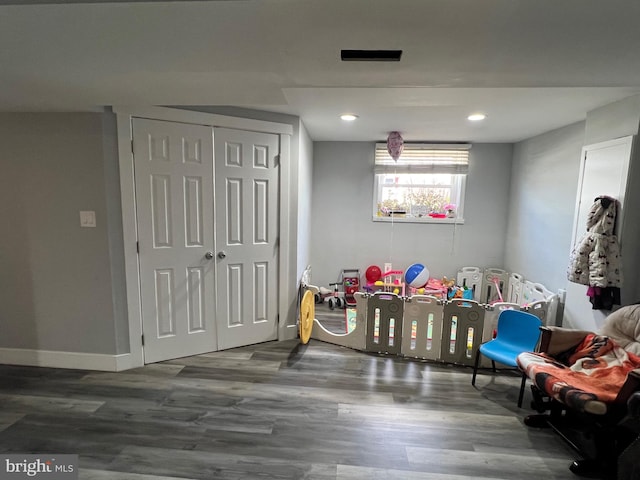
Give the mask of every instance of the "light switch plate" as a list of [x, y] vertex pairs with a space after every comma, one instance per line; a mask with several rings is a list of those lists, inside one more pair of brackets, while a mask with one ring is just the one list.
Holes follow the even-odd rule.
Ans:
[[83, 227], [96, 227], [96, 218], [95, 211], [80, 211], [80, 226]]

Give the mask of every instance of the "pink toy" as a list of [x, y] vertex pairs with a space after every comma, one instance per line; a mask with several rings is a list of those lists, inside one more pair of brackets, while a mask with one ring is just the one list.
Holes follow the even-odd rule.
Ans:
[[404, 273], [402, 270], [390, 270], [392, 271], [385, 272], [382, 276], [383, 284], [385, 291], [389, 291], [393, 293], [400, 294], [400, 292], [403, 297], [405, 294], [405, 285], [403, 281], [402, 281]]

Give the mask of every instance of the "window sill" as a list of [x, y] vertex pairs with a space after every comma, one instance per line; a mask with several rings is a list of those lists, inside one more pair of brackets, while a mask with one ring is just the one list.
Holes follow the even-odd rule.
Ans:
[[399, 223], [408, 223], [431, 224], [464, 224], [464, 218], [443, 218], [421, 217], [401, 217], [379, 216], [373, 216], [372, 221], [376, 222]]

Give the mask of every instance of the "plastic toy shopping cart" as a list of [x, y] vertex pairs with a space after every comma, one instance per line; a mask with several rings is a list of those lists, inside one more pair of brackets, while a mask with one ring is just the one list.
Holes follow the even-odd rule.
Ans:
[[355, 307], [356, 303], [355, 296], [354, 297], [355, 292], [359, 291], [360, 279], [360, 274], [358, 269], [343, 269], [341, 274], [345, 299], [345, 303], [347, 307]]

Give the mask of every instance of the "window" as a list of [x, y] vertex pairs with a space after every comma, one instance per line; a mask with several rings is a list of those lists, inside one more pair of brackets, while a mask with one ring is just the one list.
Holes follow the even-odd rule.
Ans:
[[396, 162], [388, 155], [386, 143], [378, 143], [375, 149], [375, 176], [373, 214], [374, 220], [401, 219], [414, 222], [441, 222], [446, 223], [463, 221], [463, 208], [465, 179], [468, 171], [469, 144], [429, 144], [405, 143], [402, 155]]

